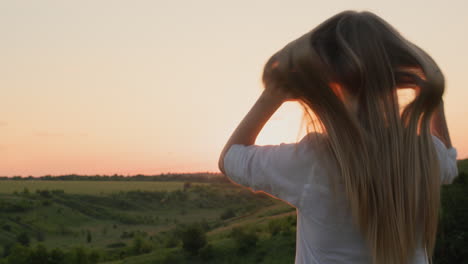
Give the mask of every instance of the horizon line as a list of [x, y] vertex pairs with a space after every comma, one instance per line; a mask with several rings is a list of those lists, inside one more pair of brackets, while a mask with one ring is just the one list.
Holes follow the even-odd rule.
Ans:
[[92, 177], [96, 176], [103, 177], [109, 177], [118, 176], [125, 177], [148, 176], [156, 176], [177, 175], [177, 174], [184, 175], [194, 175], [207, 174], [224, 175], [224, 174], [218, 171], [217, 172], [209, 171], [198, 171], [194, 172], [163, 172], [155, 174], [145, 174], [141, 173], [135, 174], [126, 174], [128, 175], [115, 173], [113, 174], [79, 174], [75, 173], [55, 175], [48, 174], [39, 176], [26, 175], [13, 175], [11, 176], [1, 175], [0, 178], [12, 178], [16, 177], [23, 178], [27, 178], [56, 177], [73, 176], [86, 177]]

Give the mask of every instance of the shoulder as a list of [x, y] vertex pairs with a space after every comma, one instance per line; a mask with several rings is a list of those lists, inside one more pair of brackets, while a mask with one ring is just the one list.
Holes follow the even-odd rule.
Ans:
[[307, 134], [303, 137], [297, 142], [293, 143], [282, 143], [279, 145], [266, 147], [269, 148], [276, 149], [276, 153], [278, 158], [277, 160], [282, 159], [281, 163], [288, 163], [292, 166], [297, 166], [301, 167], [305, 166], [309, 166], [329, 156], [325, 155], [327, 148], [326, 142], [328, 137], [322, 133], [312, 132]]
[[318, 143], [320, 143], [326, 140], [327, 139], [327, 135], [325, 133], [313, 132], [308, 132], [301, 140], [301, 142], [304, 141]]
[[327, 142], [328, 138], [326, 134], [317, 132], [311, 132], [307, 134], [296, 144], [304, 151], [321, 152], [322, 152], [326, 150]]

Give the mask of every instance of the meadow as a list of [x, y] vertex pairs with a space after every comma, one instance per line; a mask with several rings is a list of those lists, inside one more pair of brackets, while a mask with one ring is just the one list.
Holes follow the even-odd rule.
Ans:
[[[0, 183], [0, 194], [10, 194], [16, 192], [21, 192], [26, 188], [31, 192], [35, 192], [38, 190], [62, 190], [66, 193], [75, 194], [99, 195], [131, 191], [169, 191], [182, 190], [184, 183], [179, 181], [167, 182], [143, 181], [70, 181], [42, 180], [2, 180]], [[204, 183], [193, 183], [196, 184], [206, 184]]]
[[[255, 193], [230, 183], [171, 181], [158, 182], [136, 181], [67, 181], [21, 180], [0, 180], [1, 189], [0, 195], [0, 256], [4, 256], [2, 263], [29, 263], [28, 260], [18, 260], [28, 251], [31, 257], [35, 249], [43, 249], [50, 254], [54, 249], [64, 255], [58, 263], [79, 263], [80, 254], [87, 256], [89, 263], [113, 262], [138, 263], [150, 263], [148, 258], [168, 262], [172, 255], [166, 256], [163, 252], [170, 252], [182, 246], [180, 235], [176, 233], [194, 224], [200, 226], [213, 246], [215, 241], [225, 241], [232, 228], [261, 223], [279, 216], [295, 215], [294, 208], [265, 194]], [[140, 243], [139, 249], [135, 249], [135, 243]], [[138, 256], [144, 260], [131, 259]]]
[[[148, 181], [146, 177], [129, 180], [40, 180], [28, 179], [0, 180], [0, 264], [24, 264], [35, 263], [60, 264], [84, 264], [99, 263], [114, 264], [243, 263], [260, 263], [277, 264], [294, 262], [296, 233], [296, 208], [261, 192], [255, 192], [215, 177], [207, 181], [168, 180], [162, 181]], [[468, 160], [459, 161], [460, 175], [453, 184], [442, 187], [442, 207], [434, 263], [438, 264], [459, 263], [468, 263], [468, 173], [467, 169]]]

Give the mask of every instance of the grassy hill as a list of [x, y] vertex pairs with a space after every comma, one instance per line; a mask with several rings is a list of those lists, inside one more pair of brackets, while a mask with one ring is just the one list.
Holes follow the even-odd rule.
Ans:
[[[55, 263], [157, 264], [198, 263], [294, 263], [296, 228], [296, 208], [262, 193], [254, 193], [247, 189], [228, 182], [200, 183], [181, 181], [164, 182], [142, 181], [39, 181], [17, 179], [13, 181], [2, 180], [0, 190], [0, 264]], [[458, 162], [460, 174], [453, 184], [442, 187], [442, 208], [435, 255], [435, 264], [468, 263], [468, 160], [462, 160]]]
[[[183, 190], [184, 182], [180, 181], [159, 182], [155, 181], [104, 181], [82, 180], [78, 181], [68, 180], [59, 181], [55, 180], [36, 180], [0, 180], [0, 193], [7, 194], [11, 194], [15, 192], [22, 192], [25, 188], [30, 192], [34, 193], [38, 190], [62, 190], [68, 194], [77, 194], [102, 195], [130, 191], [168, 191]], [[191, 185], [202, 185], [206, 183], [191, 183]]]
[[[194, 183], [184, 187], [184, 182], [164, 182], [134, 183], [150, 185], [153, 190], [136, 190], [119, 182], [122, 190], [115, 192], [103, 192], [95, 186], [86, 189], [87, 182], [76, 182], [70, 181], [66, 183], [58, 181], [47, 182], [49, 189], [39, 189], [38, 186], [47, 187], [44, 182], [35, 186], [34, 191], [29, 190], [33, 181], [4, 181], [3, 192], [0, 197], [0, 256], [10, 254], [14, 244], [18, 242], [33, 249], [41, 245], [50, 250], [56, 248], [74, 255], [77, 249], [84, 248], [90, 252], [97, 252], [101, 261], [125, 258], [147, 252], [132, 252], [133, 244], [141, 240], [150, 249], [161, 248], [172, 250], [171, 246], [180, 247], [180, 240], [174, 238], [174, 232], [193, 223], [203, 224], [210, 241], [215, 238], [222, 240], [223, 234], [234, 227], [260, 223], [274, 216], [294, 211], [295, 209], [280, 201], [263, 194], [255, 193], [230, 183]], [[69, 193], [56, 187], [68, 186]], [[166, 186], [173, 191], [161, 191]], [[6, 188], [8, 184], [16, 186], [15, 188]], [[96, 181], [94, 185], [105, 184]], [[113, 185], [113, 181], [104, 183]], [[4, 191], [9, 189], [11, 193]]]

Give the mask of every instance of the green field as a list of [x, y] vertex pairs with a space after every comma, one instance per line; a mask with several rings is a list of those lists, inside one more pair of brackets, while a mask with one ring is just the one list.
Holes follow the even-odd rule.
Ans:
[[[255, 263], [274, 264], [293, 263], [295, 254], [296, 226], [296, 209], [283, 202], [262, 193], [254, 193], [246, 188], [226, 182], [192, 182], [184, 187], [187, 181], [131, 181], [39, 180], [0, 180], [0, 264], [59, 263], [74, 264], [91, 263], [122, 264], [179, 264], [183, 263], [200, 264], [251, 264]], [[459, 161], [460, 174], [453, 184], [442, 186], [441, 215], [434, 260], [434, 264], [468, 263], [468, 175], [466, 170], [468, 160]], [[188, 241], [203, 242], [194, 253], [186, 248]]]
[[[143, 263], [135, 256], [144, 255], [143, 259], [151, 259], [166, 258], [160, 253], [182, 247], [180, 239], [174, 232], [188, 225], [198, 223], [203, 225], [208, 238], [212, 245], [222, 246], [232, 228], [240, 226], [266, 224], [268, 219], [292, 214], [295, 209], [280, 201], [263, 194], [253, 192], [230, 183], [205, 183], [191, 182], [189, 187], [184, 190], [184, 182], [118, 181], [82, 181], [2, 180], [0, 195], [0, 243], [0, 256], [10, 254], [11, 247], [20, 240], [22, 234], [28, 237], [28, 246], [31, 250], [41, 244], [50, 250], [59, 249], [70, 255], [67, 263], [74, 263], [73, 256], [78, 248], [83, 248], [90, 252], [99, 252], [101, 262], [115, 262], [123, 256], [130, 261], [124, 263]], [[133, 249], [139, 238], [152, 249], [150, 255], [144, 251], [135, 253]], [[292, 258], [291, 254], [284, 257]]]
[[[37, 190], [55, 190], [57, 189], [62, 190], [66, 193], [75, 194], [84, 194], [93, 195], [117, 193], [118, 192], [134, 191], [138, 190], [143, 191], [169, 191], [182, 190], [184, 182], [132, 181], [69, 181], [47, 180], [2, 180], [0, 183], [0, 193], [7, 194], [11, 194], [15, 192], [20, 192], [27, 188], [30, 192], [34, 192]], [[195, 185], [202, 185], [206, 183], [191, 183]]]

